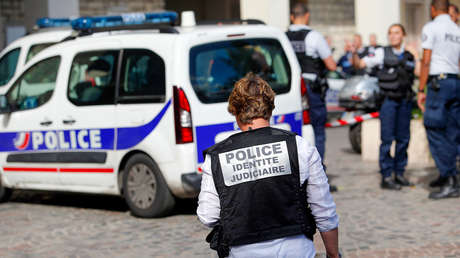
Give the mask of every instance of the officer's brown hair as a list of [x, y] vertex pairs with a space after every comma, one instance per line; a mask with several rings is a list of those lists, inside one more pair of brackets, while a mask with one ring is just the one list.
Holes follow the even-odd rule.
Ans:
[[431, 4], [437, 11], [446, 12], [447, 14], [449, 6], [450, 5], [449, 0], [432, 0]]
[[269, 120], [275, 107], [274, 102], [275, 94], [274, 92], [268, 83], [258, 76], [252, 73], [248, 73], [246, 76], [235, 83], [234, 88], [229, 96], [228, 111], [238, 119], [242, 123], [247, 124], [251, 124], [253, 119], [262, 118], [266, 120]]
[[290, 13], [294, 18], [303, 16], [307, 13], [309, 13], [309, 10], [307, 4], [301, 3], [295, 3], [295, 4], [291, 6]]
[[389, 35], [391, 29], [394, 27], [399, 27], [401, 30], [403, 34], [403, 36], [406, 36], [406, 32], [404, 26], [402, 24], [396, 23], [394, 24], [393, 24], [389, 27], [388, 32]]

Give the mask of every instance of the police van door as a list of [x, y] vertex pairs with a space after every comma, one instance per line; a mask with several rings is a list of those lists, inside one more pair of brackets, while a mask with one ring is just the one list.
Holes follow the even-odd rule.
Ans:
[[[117, 192], [116, 183], [114, 153], [115, 127], [115, 91], [117, 79], [117, 69], [120, 50], [114, 45], [112, 49], [81, 51], [77, 50], [71, 59], [71, 63], [68, 68], [68, 80], [61, 93], [57, 116], [57, 122], [65, 133], [67, 150], [61, 154], [60, 176], [62, 184], [66, 187], [79, 191], [96, 192]], [[98, 47], [96, 43], [92, 49]]]
[[[153, 134], [157, 135], [162, 132], [162, 136], [155, 138], [155, 148], [160, 153], [168, 153], [165, 151], [169, 146], [166, 137], [173, 135], [168, 123], [164, 128], [157, 127], [163, 119], [166, 112], [171, 107], [171, 101], [166, 99], [166, 81], [165, 56], [160, 56], [159, 53], [167, 53], [167, 48], [170, 45], [165, 41], [164, 45], [159, 43], [155, 46], [158, 52], [143, 48], [131, 48], [122, 50], [123, 59], [121, 65], [121, 70], [117, 102], [117, 122], [119, 126], [117, 134], [117, 149], [121, 154], [134, 148], [145, 150], [146, 149], [138, 145], [145, 139]], [[146, 145], [152, 147], [151, 142]], [[162, 162], [166, 159], [162, 157]]]
[[57, 123], [55, 119], [56, 107], [56, 86], [66, 79], [59, 72], [62, 67], [62, 56], [51, 56], [38, 61], [25, 71], [12, 85], [6, 95], [11, 113], [2, 114], [0, 120], [0, 163], [5, 181], [12, 186], [27, 188], [45, 189], [52, 188], [59, 183], [58, 168], [55, 163], [56, 151], [59, 147], [58, 136], [52, 128]]

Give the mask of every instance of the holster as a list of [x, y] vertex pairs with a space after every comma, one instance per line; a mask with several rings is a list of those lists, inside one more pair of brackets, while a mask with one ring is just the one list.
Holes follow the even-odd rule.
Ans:
[[225, 243], [223, 235], [223, 230], [222, 226], [218, 224], [214, 227], [212, 231], [207, 235], [206, 240], [210, 245], [210, 248], [216, 251], [217, 251], [218, 257], [221, 258], [228, 257], [229, 255], [229, 248], [228, 244]]
[[437, 77], [433, 76], [431, 77], [430, 78], [429, 83], [429, 87], [435, 91], [438, 91], [440, 89], [440, 85]]
[[327, 82], [327, 78], [325, 77], [323, 77], [317, 76], [315, 80], [314, 81], [310, 81], [310, 87], [312, 91], [318, 94], [320, 94], [320, 98], [323, 100], [325, 99], [327, 91], [329, 87]]

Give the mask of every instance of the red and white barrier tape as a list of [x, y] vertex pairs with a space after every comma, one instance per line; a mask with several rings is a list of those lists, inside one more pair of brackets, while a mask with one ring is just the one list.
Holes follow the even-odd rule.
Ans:
[[350, 119], [346, 120], [339, 119], [331, 123], [326, 123], [326, 127], [337, 127], [341, 126], [350, 125], [374, 118], [378, 118], [379, 116], [379, 112], [371, 112], [373, 113], [363, 114], [365, 115], [356, 116]]

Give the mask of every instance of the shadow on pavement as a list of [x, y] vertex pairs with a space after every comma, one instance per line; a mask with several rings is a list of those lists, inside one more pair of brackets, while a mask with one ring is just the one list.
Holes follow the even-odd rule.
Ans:
[[[10, 202], [14, 203], [33, 204], [67, 207], [113, 211], [124, 212], [128, 211], [129, 209], [124, 200], [124, 199], [118, 196], [104, 195], [57, 192], [34, 191], [28, 190], [15, 190]], [[197, 198], [193, 199], [176, 199], [176, 204], [171, 214], [172, 215], [192, 215], [196, 214], [197, 202]]]
[[360, 155], [362, 154], [355, 152], [352, 148], [348, 148], [349, 147], [345, 148], [342, 148], [341, 150], [343, 153], [356, 155]]
[[119, 211], [124, 212], [129, 209], [122, 198], [117, 196], [103, 195], [81, 194], [77, 193], [55, 192], [32, 191], [20, 190], [15, 190], [10, 201], [16, 203], [35, 204], [68, 207], [91, 209], [107, 210], [112, 211]]

